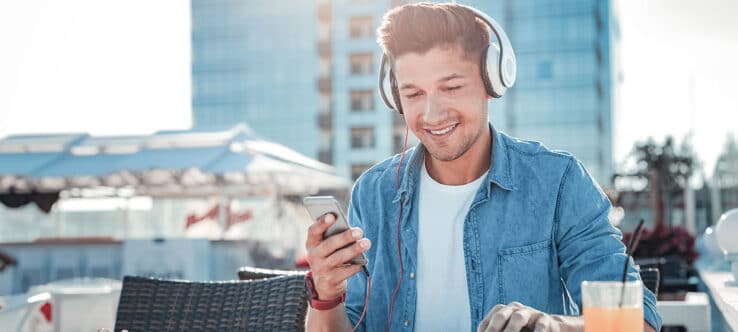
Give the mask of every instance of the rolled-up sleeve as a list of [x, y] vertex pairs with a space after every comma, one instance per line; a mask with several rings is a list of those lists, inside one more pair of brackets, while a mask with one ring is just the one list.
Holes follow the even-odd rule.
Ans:
[[[556, 212], [556, 222], [555, 239], [557, 243], [560, 270], [572, 300], [581, 308], [581, 282], [587, 280], [593, 281], [602, 280], [613, 281], [622, 279], [623, 266], [626, 259], [625, 247], [621, 241], [623, 234], [609, 222], [608, 213], [611, 207], [609, 200], [581, 163], [572, 158], [564, 174], [559, 188]], [[661, 318], [656, 309], [656, 297], [651, 291], [643, 287], [643, 297], [644, 319], [658, 331], [661, 327]], [[633, 261], [630, 259], [627, 280], [640, 280], [640, 276]]]

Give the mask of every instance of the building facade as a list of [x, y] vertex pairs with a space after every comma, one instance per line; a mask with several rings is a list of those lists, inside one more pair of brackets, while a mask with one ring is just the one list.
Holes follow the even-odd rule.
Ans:
[[192, 97], [193, 125], [197, 128], [230, 128], [240, 122], [245, 122], [257, 133], [273, 141], [286, 145], [311, 157], [316, 157], [319, 149], [320, 134], [317, 122], [319, 102], [318, 78], [324, 68], [319, 67], [318, 44], [318, 4], [314, 1], [295, 1], [287, 0], [259, 1], [191, 0], [192, 57]]
[[[243, 34], [271, 35], [266, 39], [280, 40], [283, 33], [287, 34], [310, 27], [315, 32], [294, 52], [300, 55], [300, 61], [280, 53], [264, 59], [262, 50], [249, 48], [266, 46], [258, 44], [245, 47], [243, 61], [273, 62], [283, 64], [270, 66], [294, 68], [293, 60], [299, 63], [292, 75], [305, 84], [279, 82], [279, 71], [267, 70], [254, 77], [247, 71], [240, 79], [259, 82], [259, 93], [234, 94], [236, 100], [250, 100], [250, 94], [263, 97], [262, 102], [224, 105], [199, 105], [208, 99], [194, 89], [193, 105], [196, 125], [208, 123], [205, 119], [219, 116], [226, 121], [242, 120], [248, 122], [256, 131], [303, 153], [334, 165], [340, 175], [354, 179], [368, 167], [401, 150], [405, 131], [402, 118], [385, 107], [377, 91], [377, 77], [382, 53], [376, 42], [376, 31], [387, 9], [413, 1], [383, 0], [320, 0], [291, 2], [289, 11], [294, 14], [295, 26], [285, 25], [267, 31], [263, 25], [248, 23], [248, 29], [262, 30]], [[518, 62], [518, 80], [502, 99], [489, 101], [490, 120], [497, 129], [517, 137], [540, 141], [552, 149], [566, 150], [581, 160], [596, 179], [604, 186], [610, 186], [613, 169], [613, 118], [616, 113], [619, 81], [618, 48], [619, 32], [616, 15], [611, 1], [587, 0], [495, 0], [467, 0], [458, 2], [479, 8], [493, 17], [504, 27], [515, 49]], [[269, 7], [248, 14], [272, 22], [284, 0], [270, 3], [252, 3], [256, 7]], [[300, 91], [300, 101], [288, 102], [293, 96], [275, 95], [281, 84], [290, 84]], [[193, 14], [193, 58], [197, 49], [211, 42], [196, 42], [196, 14]], [[200, 66], [196, 56], [193, 65], [194, 88], [208, 77], [194, 72]], [[201, 7], [211, 7], [210, 2], [193, 1], [193, 12]], [[410, 134], [409, 146], [418, 141]], [[209, 123], [219, 123], [221, 119], [216, 118]], [[216, 89], [213, 94], [224, 93]], [[313, 67], [305, 69], [313, 61]]]
[[504, 98], [504, 105], [490, 105], [492, 121], [509, 134], [526, 139], [541, 141], [550, 148], [566, 150], [581, 160], [593, 176], [604, 186], [610, 186], [613, 169], [613, 118], [617, 104], [619, 68], [618, 61], [618, 24], [609, 1], [591, 0], [564, 1], [558, 0], [535, 1], [524, 0], [499, 2], [476, 1], [472, 4], [500, 19], [511, 39], [516, 52], [518, 63], [518, 79], [516, 85]]

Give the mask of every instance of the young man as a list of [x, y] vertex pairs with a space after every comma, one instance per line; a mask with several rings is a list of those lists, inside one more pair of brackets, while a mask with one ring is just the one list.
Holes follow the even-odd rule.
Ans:
[[[306, 244], [311, 270], [311, 282], [317, 295], [308, 314], [307, 329], [314, 331], [349, 331], [364, 315], [358, 330], [479, 331], [583, 331], [580, 284], [585, 280], [620, 280], [626, 257], [620, 232], [608, 222], [609, 201], [582, 165], [569, 154], [551, 151], [537, 143], [515, 139], [493, 129], [488, 120], [488, 95], [479, 65], [490, 42], [489, 27], [468, 8], [454, 4], [418, 3], [390, 10], [378, 31], [379, 41], [391, 63], [406, 124], [421, 143], [407, 152], [405, 161], [399, 154], [380, 163], [365, 172], [354, 185], [348, 214], [352, 229], [323, 240], [321, 235], [335, 219], [329, 214], [311, 226]], [[644, 331], [661, 328], [653, 294], [644, 288]], [[365, 252], [371, 284], [367, 308], [365, 302], [367, 278], [359, 266], [343, 266], [352, 256]], [[628, 279], [639, 279], [638, 273], [631, 263]]]

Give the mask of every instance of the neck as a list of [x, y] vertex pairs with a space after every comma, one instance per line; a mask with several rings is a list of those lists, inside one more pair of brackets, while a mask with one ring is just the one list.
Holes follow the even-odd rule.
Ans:
[[449, 185], [461, 185], [469, 183], [477, 179], [482, 175], [489, 170], [491, 163], [491, 155], [492, 137], [489, 129], [487, 127], [477, 139], [475, 143], [461, 156], [455, 160], [447, 161], [443, 161], [435, 159], [428, 153], [425, 154], [425, 164], [429, 175], [436, 181], [442, 184]]

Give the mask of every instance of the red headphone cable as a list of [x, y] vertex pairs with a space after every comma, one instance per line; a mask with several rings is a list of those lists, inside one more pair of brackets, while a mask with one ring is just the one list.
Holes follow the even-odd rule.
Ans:
[[367, 310], [370, 293], [371, 284], [371, 280], [369, 272], [365, 264], [362, 268], [362, 269], [367, 278], [367, 288], [364, 307], [361, 315], [360, 318], [355, 325], [352, 330], [352, 332], [355, 332], [356, 330], [363, 320], [365, 316]]
[[[393, 294], [390, 306], [389, 316], [386, 328], [386, 331], [389, 331], [391, 324], [392, 317], [394, 306], [395, 299], [400, 287], [402, 279], [404, 273], [402, 260], [401, 256], [400, 235], [400, 226], [403, 208], [403, 202], [401, 197], [400, 200], [400, 207], [397, 224], [396, 231], [396, 238], [398, 259], [400, 270], [399, 277], [395, 288]], [[406, 125], [406, 129], [402, 154], [397, 170], [396, 175], [396, 191], [399, 191], [399, 175], [407, 146], [408, 134], [409, 130]]]

